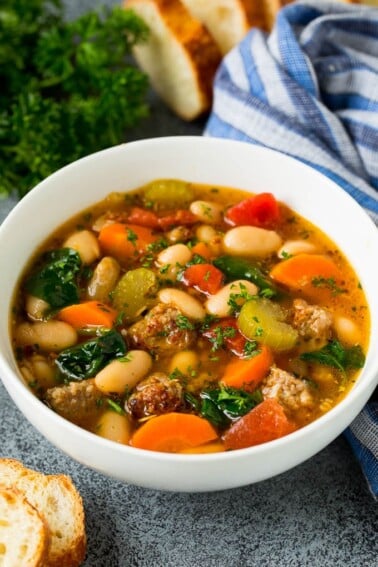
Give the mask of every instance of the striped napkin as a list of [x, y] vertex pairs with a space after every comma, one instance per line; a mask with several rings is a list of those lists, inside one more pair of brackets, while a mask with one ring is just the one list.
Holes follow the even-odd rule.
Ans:
[[[279, 12], [274, 28], [269, 35], [255, 28], [224, 58], [215, 78], [213, 107], [203, 135], [236, 139], [269, 147], [290, 155], [315, 168], [333, 180], [359, 202], [378, 226], [378, 9], [322, 0], [302, 0], [288, 5]], [[345, 435], [362, 467], [372, 494], [378, 498], [378, 403], [372, 399], [348, 429]]]

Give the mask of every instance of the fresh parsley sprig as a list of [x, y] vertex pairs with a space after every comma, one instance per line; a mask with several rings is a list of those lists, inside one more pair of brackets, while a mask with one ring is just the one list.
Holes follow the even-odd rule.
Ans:
[[100, 12], [92, 11], [73, 21], [66, 21], [61, 0], [3, 0], [0, 12], [0, 173], [0, 196], [15, 192], [20, 197], [27, 193], [34, 185], [60, 167], [87, 154], [124, 141], [126, 129], [134, 125], [147, 114], [146, 96], [148, 84], [147, 76], [134, 65], [130, 55], [133, 46], [146, 39], [149, 30], [133, 11], [118, 7]]

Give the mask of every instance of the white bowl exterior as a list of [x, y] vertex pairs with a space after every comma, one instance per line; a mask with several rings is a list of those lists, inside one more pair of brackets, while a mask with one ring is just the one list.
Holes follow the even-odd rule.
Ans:
[[46, 407], [25, 387], [17, 369], [9, 337], [9, 312], [14, 289], [29, 258], [50, 233], [70, 217], [114, 191], [129, 191], [157, 178], [175, 178], [216, 185], [234, 187], [253, 192], [268, 191], [323, 229], [346, 254], [359, 276], [368, 300], [372, 317], [370, 345], [378, 344], [378, 266], [378, 232], [373, 223], [351, 197], [330, 180], [302, 163], [274, 151], [240, 142], [200, 137], [175, 137], [144, 140], [121, 145], [84, 158], [58, 171], [33, 189], [13, 210], [0, 228], [0, 273], [3, 281], [0, 308], [0, 375], [11, 397], [30, 422], [53, 444], [81, 463], [126, 482], [151, 488], [180, 491], [203, 491], [227, 489], [259, 481], [283, 472], [307, 459], [326, 446], [348, 426], [365, 404], [377, 384], [378, 350], [370, 347], [365, 367], [352, 391], [338, 406], [310, 425], [286, 437], [270, 443], [238, 451], [206, 455], [175, 455], [139, 450], [105, 440], [69, 423]]

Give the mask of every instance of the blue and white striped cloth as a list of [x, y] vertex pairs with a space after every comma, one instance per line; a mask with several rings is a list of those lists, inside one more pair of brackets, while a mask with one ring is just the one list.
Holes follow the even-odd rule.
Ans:
[[[231, 138], [269, 147], [290, 155], [315, 168], [335, 181], [359, 202], [378, 225], [378, 9], [321, 0], [302, 0], [286, 6], [278, 14], [274, 28], [269, 35], [255, 28], [224, 58], [215, 78], [213, 107], [204, 132], [208, 136]], [[371, 401], [345, 433], [369, 483], [369, 487], [374, 496], [378, 497], [378, 403]]]

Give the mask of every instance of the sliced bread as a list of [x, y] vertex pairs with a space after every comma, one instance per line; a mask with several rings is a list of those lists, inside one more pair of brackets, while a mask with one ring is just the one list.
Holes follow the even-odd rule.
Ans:
[[191, 14], [205, 25], [215, 40], [224, 55], [237, 44], [246, 34], [252, 26], [260, 27], [265, 29], [265, 17], [264, 2], [260, 0], [256, 1], [248, 0], [214, 0], [210, 1], [198, 0], [181, 0], [185, 5]]
[[29, 502], [39, 513], [47, 525], [50, 538], [47, 557], [44, 567], [78, 567], [84, 560], [86, 549], [86, 540], [84, 514], [82, 499], [68, 476], [64, 475], [48, 475], [26, 468], [18, 460], [2, 458], [0, 462], [0, 484], [19, 490]]
[[21, 491], [14, 488], [7, 488], [0, 485], [0, 565], [7, 567], [44, 567], [49, 545], [49, 533], [44, 520], [35, 508], [30, 504]]
[[135, 47], [133, 52], [136, 60], [143, 71], [148, 75], [153, 88], [176, 114], [185, 120], [191, 120], [199, 116], [210, 108], [212, 97], [212, 85], [214, 76], [221, 59], [221, 53], [215, 41], [201, 22], [194, 18], [179, 0], [128, 0], [125, 4], [125, 8], [132, 9], [143, 19], [150, 31], [149, 38], [146, 42]]

